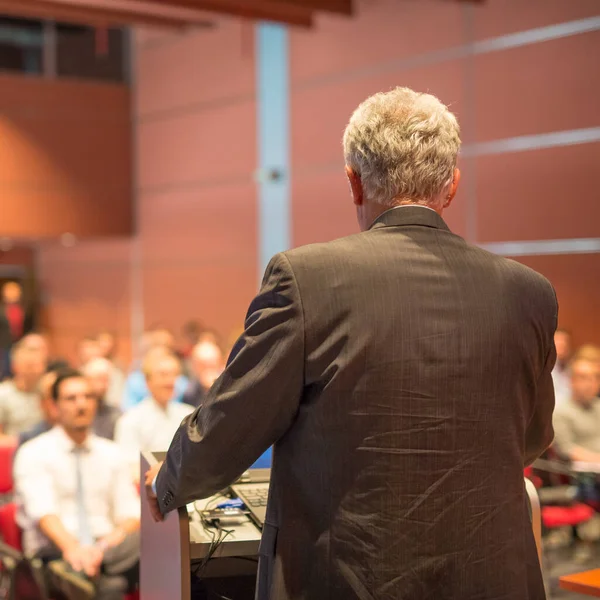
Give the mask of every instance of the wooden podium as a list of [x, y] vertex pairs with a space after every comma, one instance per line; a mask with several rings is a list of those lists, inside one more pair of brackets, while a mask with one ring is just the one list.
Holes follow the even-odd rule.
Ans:
[[[155, 524], [144, 497], [142, 497], [141, 522], [140, 600], [191, 600], [192, 589], [191, 582], [193, 569], [204, 560], [211, 550], [212, 540], [201, 524], [200, 514], [195, 508], [189, 512], [186, 507], [170, 512], [164, 522]], [[214, 593], [230, 597], [253, 599], [257, 566], [257, 559], [261, 533], [246, 516], [241, 521], [228, 528], [229, 534], [212, 554], [213, 559], [202, 570], [202, 579]], [[148, 468], [164, 459], [166, 452], [142, 453], [140, 468], [140, 482], [144, 481]], [[214, 505], [225, 498], [217, 496], [193, 504], [202, 510], [209, 504]]]
[[184, 507], [170, 513], [164, 522], [158, 524], [154, 522], [144, 495], [143, 484], [147, 470], [153, 465], [163, 460], [166, 452], [156, 453], [144, 452], [141, 457], [140, 471], [141, 493], [141, 530], [140, 591], [141, 600], [191, 600], [190, 553], [190, 531], [187, 511]]

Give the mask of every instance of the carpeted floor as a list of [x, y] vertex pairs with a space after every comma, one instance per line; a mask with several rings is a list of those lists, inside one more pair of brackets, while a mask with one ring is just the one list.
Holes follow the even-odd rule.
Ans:
[[561, 590], [558, 586], [558, 580], [560, 576], [584, 571], [592, 569], [600, 568], [600, 541], [586, 542], [569, 540], [570, 536], [558, 543], [546, 548], [544, 552], [544, 575], [548, 600], [585, 600], [586, 597], [569, 591]]

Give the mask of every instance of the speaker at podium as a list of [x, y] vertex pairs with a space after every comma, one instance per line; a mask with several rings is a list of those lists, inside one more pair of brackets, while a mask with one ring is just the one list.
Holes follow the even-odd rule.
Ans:
[[[141, 531], [140, 591], [141, 600], [216, 600], [226, 598], [238, 600], [253, 600], [258, 562], [258, 551], [261, 535], [260, 520], [230, 495], [219, 494], [210, 498], [199, 500], [170, 513], [163, 522], [155, 524], [146, 501], [142, 496]], [[258, 485], [268, 485], [273, 449], [269, 449], [252, 466], [238, 482], [240, 490], [253, 481], [259, 481]], [[165, 458], [167, 452], [145, 452], [141, 454], [140, 469], [140, 481], [144, 481], [148, 469]]]

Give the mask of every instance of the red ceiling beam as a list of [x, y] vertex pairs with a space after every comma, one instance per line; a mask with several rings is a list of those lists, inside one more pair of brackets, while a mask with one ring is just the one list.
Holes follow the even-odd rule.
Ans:
[[134, 0], [144, 2], [144, 4], [156, 6], [206, 11], [255, 20], [265, 20], [276, 21], [288, 24], [309, 27], [312, 23], [314, 10], [307, 6], [304, 2], [294, 0], [290, 3], [286, 0]]
[[280, 4], [285, 4], [304, 7], [315, 11], [336, 13], [343, 15], [353, 15], [353, 0], [274, 0]]
[[57, 0], [0, 0], [0, 13], [7, 15], [64, 22], [78, 24], [86, 24], [96, 26], [115, 26], [146, 25], [155, 27], [180, 28], [195, 24], [206, 26], [208, 23], [205, 15], [195, 17], [186, 13], [186, 17], [163, 15], [145, 10], [136, 11], [128, 9], [110, 9], [102, 6], [86, 5], [76, 5], [64, 3]]

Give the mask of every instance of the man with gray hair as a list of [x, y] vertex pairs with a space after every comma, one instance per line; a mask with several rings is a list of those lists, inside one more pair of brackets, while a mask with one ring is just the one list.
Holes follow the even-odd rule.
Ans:
[[331, 242], [299, 248], [276, 255], [267, 268], [261, 290], [250, 306], [243, 333], [234, 348], [224, 372], [208, 393], [201, 407], [182, 423], [162, 466], [149, 471], [146, 478], [148, 501], [156, 519], [194, 499], [209, 496], [231, 483], [269, 447], [274, 444], [270, 494], [261, 545], [257, 597], [261, 600], [296, 600], [327, 598], [338, 600], [541, 600], [545, 595], [527, 504], [522, 471], [552, 442], [554, 334], [557, 318], [556, 297], [549, 281], [526, 267], [473, 246], [451, 232], [441, 216], [456, 196], [460, 175], [456, 165], [461, 141], [456, 117], [435, 97], [400, 88], [368, 98], [354, 113], [343, 138], [347, 172], [361, 233]]

